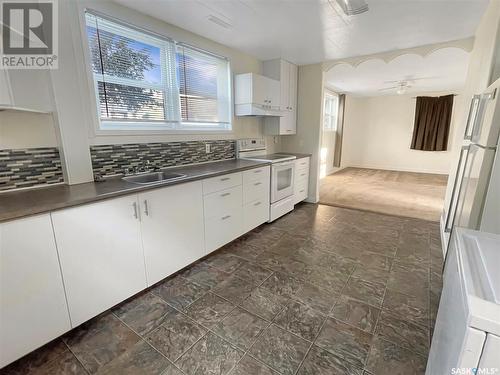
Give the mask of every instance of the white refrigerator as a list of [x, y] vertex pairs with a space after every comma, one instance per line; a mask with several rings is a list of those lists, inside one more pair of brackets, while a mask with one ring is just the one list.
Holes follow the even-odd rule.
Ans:
[[444, 282], [433, 336], [427, 364], [426, 375], [451, 375], [455, 374], [486, 375], [500, 374], [500, 274], [497, 270], [500, 259], [500, 235], [460, 228], [456, 228], [452, 235], [444, 272]]
[[460, 227], [500, 234], [500, 154], [497, 150], [499, 144], [500, 122], [500, 80], [497, 80], [482, 93], [474, 96], [471, 101], [463, 142], [449, 204], [441, 219], [441, 231], [444, 257], [449, 246], [449, 238], [456, 227]]

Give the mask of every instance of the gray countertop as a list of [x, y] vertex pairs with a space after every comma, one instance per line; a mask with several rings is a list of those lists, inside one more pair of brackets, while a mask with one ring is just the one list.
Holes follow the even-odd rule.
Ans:
[[303, 158], [310, 157], [313, 155], [311, 154], [304, 153], [300, 153], [282, 152], [277, 152], [280, 154], [287, 155], [291, 155], [295, 156], [298, 159]]
[[271, 163], [263, 162], [235, 159], [188, 166], [175, 167], [167, 169], [187, 175], [183, 179], [148, 185], [138, 185], [124, 181], [120, 177], [107, 179], [102, 182], [91, 182], [74, 185], [60, 185], [16, 191], [0, 193], [0, 222], [6, 221], [31, 215], [38, 214], [124, 195], [138, 192], [197, 180], [245, 170], [269, 164]]

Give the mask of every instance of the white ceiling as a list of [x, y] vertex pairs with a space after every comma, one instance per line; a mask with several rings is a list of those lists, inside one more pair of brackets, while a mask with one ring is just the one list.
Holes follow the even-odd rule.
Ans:
[[[465, 38], [472, 36], [487, 5], [488, 0], [368, 0], [369, 11], [360, 15], [348, 17], [343, 14], [335, 0], [114, 0], [119, 3], [244, 52], [263, 60], [280, 57], [298, 64], [314, 63], [333, 59], [377, 53]], [[215, 16], [229, 27], [223, 27], [209, 20], [210, 16]]]
[[379, 59], [371, 59], [363, 62], [355, 67], [345, 63], [336, 65], [325, 74], [325, 82], [328, 87], [338, 92], [347, 93], [358, 96], [396, 95], [396, 89], [380, 91], [380, 89], [396, 86], [398, 83], [390, 83], [385, 81], [407, 81], [412, 87], [407, 89], [407, 93], [460, 90], [464, 86], [468, 63], [469, 53], [459, 48], [445, 48], [437, 50], [425, 57], [414, 54], [407, 54], [399, 56], [387, 63]]

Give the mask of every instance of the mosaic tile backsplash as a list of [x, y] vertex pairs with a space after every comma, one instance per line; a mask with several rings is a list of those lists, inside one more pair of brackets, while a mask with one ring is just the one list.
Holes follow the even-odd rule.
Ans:
[[[212, 141], [192, 141], [160, 143], [126, 144], [104, 145], [90, 146], [91, 153], [93, 172], [102, 176], [110, 176], [124, 173], [125, 169], [131, 170], [149, 160], [149, 168], [162, 168], [166, 167], [199, 163], [204, 162], [230, 159], [234, 159], [236, 155], [236, 144], [234, 140], [216, 140]], [[211, 149], [211, 153], [206, 153], [206, 144], [210, 144]]]
[[58, 148], [29, 148], [27, 149], [4, 149], [0, 150], [0, 191], [58, 183], [63, 182], [63, 176], [59, 152]]

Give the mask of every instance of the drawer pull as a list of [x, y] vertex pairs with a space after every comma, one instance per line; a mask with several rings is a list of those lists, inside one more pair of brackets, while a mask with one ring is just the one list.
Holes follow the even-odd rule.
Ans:
[[227, 192], [220, 195], [222, 197], [228, 196], [232, 193], [229, 192]]
[[223, 217], [222, 216], [221, 220], [225, 220], [231, 217], [231, 215], [227, 215]]
[[139, 219], [138, 210], [138, 206], [136, 202], [133, 202], [132, 207], [133, 205], [133, 214], [135, 219]]
[[231, 179], [228, 177], [224, 177], [226, 178], [221, 178], [220, 181], [226, 181]]
[[254, 173], [260, 173], [263, 171], [259, 169], [260, 170], [255, 170]]
[[307, 174], [304, 173], [299, 176], [305, 176]]
[[259, 202], [254, 203], [254, 206], [259, 206], [262, 202], [259, 201]]
[[254, 183], [254, 186], [257, 186], [263, 184], [260, 182], [256, 182], [258, 183]]
[[304, 189], [303, 189], [298, 192], [302, 193], [304, 192]]

